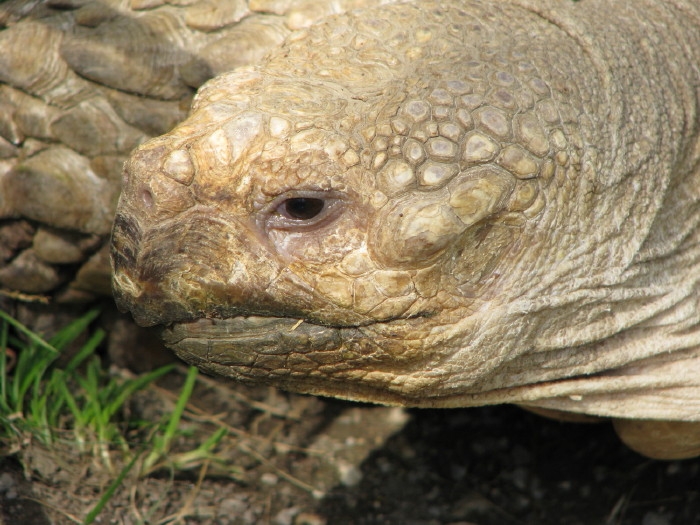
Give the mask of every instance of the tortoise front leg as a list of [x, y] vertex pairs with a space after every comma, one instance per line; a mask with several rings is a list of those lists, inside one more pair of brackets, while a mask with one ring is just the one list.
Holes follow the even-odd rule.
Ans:
[[614, 419], [613, 424], [616, 431], [621, 440], [629, 447], [639, 453], [654, 459], [672, 460], [690, 458], [700, 455], [700, 422]]

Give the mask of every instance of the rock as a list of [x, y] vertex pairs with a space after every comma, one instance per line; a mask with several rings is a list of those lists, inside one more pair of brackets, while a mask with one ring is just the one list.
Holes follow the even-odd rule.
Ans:
[[52, 147], [41, 152], [23, 162], [0, 180], [0, 209], [4, 209], [8, 204], [13, 213], [7, 215], [14, 217], [23, 217], [58, 228], [92, 234], [107, 234], [110, 230], [117, 188], [110, 187], [107, 181], [98, 177], [92, 170], [87, 159], [64, 147]]

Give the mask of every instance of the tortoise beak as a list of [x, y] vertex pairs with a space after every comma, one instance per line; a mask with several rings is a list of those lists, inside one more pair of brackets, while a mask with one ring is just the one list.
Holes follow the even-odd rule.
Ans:
[[167, 296], [156, 282], [143, 279], [138, 262], [141, 245], [142, 232], [135, 218], [122, 214], [117, 214], [112, 232], [111, 261], [113, 277], [112, 284], [115, 301], [118, 308], [121, 312], [131, 312], [137, 324], [144, 327], [168, 323], [178, 319], [189, 319], [194, 318], [182, 304]]

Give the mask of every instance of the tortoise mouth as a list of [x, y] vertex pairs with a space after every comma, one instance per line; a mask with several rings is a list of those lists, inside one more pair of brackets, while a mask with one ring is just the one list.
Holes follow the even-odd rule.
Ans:
[[[330, 396], [359, 401], [398, 404], [417, 404], [402, 387], [391, 385], [402, 369], [400, 362], [410, 356], [398, 357], [366, 333], [367, 327], [343, 327], [319, 325], [309, 321], [290, 318], [259, 316], [239, 316], [220, 319], [204, 319], [176, 322], [163, 329], [163, 340], [181, 359], [207, 373], [251, 384], [264, 384], [299, 393]], [[420, 353], [408, 359], [407, 363], [415, 361], [415, 368], [424, 369], [426, 356]]]
[[166, 345], [187, 361], [198, 365], [207, 364], [213, 366], [240, 367], [253, 367], [270, 371], [298, 365], [288, 361], [295, 355], [298, 361], [302, 356], [313, 361], [321, 354], [328, 355], [341, 346], [341, 329], [311, 323], [302, 319], [255, 316], [239, 316], [220, 319], [214, 318], [174, 323], [163, 329], [162, 337]]

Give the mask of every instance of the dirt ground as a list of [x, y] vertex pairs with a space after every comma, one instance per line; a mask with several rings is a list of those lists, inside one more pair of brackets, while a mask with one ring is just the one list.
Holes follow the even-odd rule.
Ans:
[[[648, 461], [623, 447], [608, 424], [591, 425], [553, 422], [510, 406], [454, 410], [402, 410], [293, 395], [266, 388], [248, 388], [207, 379], [198, 386], [193, 402], [201, 410], [190, 413], [191, 441], [202, 439], [211, 418], [220, 418], [233, 429], [216, 454], [237, 466], [234, 475], [223, 475], [212, 462], [189, 471], [162, 472], [142, 480], [126, 479], [94, 523], [104, 524], [263, 524], [286, 525], [363, 524], [439, 525], [607, 525], [700, 525], [700, 459], [675, 462]], [[26, 476], [15, 457], [5, 457], [0, 467], [0, 506], [5, 525], [59, 525], [81, 522], [109, 481], [101, 469], [68, 447], [47, 451], [32, 446], [22, 458], [27, 465]], [[156, 417], [168, 408], [168, 397], [178, 390], [178, 376], [164, 386], [141, 395], [131, 408], [132, 417]]]

